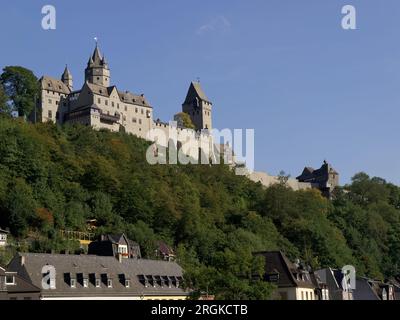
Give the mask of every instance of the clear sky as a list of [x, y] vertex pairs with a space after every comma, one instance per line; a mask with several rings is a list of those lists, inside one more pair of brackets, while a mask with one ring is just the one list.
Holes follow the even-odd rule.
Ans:
[[[94, 1], [19, 0], [0, 2], [0, 66], [21, 65], [33, 70], [37, 76], [46, 75], [60, 77], [66, 63], [72, 72], [76, 88], [82, 86], [85, 66], [94, 46], [93, 37], [98, 36], [101, 49], [110, 63], [112, 82], [120, 89], [145, 94], [155, 110], [155, 117], [165, 121], [170, 120], [180, 109], [190, 82], [200, 76], [203, 89], [214, 104], [213, 114], [214, 128], [255, 128], [255, 168], [273, 174], [283, 170], [294, 176], [300, 174], [304, 166], [319, 167], [326, 158], [341, 174], [341, 182], [346, 184], [355, 173], [361, 171], [400, 184], [400, 28], [400, 2], [396, 0], [328, 0], [206, 0]], [[57, 10], [57, 30], [47, 32], [41, 28], [41, 7], [47, 4], [53, 4]], [[341, 25], [341, 9], [344, 4], [355, 5], [357, 12], [357, 30], [342, 30]]]

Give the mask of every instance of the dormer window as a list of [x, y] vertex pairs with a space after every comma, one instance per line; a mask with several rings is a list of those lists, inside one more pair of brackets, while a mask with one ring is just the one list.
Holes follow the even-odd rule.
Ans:
[[107, 286], [108, 288], [112, 288], [113, 287], [112, 280], [113, 279], [107, 279]]
[[75, 278], [71, 278], [70, 281], [70, 287], [72, 288], [76, 288], [76, 279]]
[[128, 288], [130, 287], [130, 280], [129, 279], [125, 279], [125, 287]]
[[88, 288], [89, 284], [89, 282], [87, 278], [84, 278], [83, 281], [83, 286], [84, 288]]
[[96, 278], [95, 281], [95, 286], [96, 288], [100, 288], [101, 284], [101, 283], [100, 279]]
[[9, 276], [6, 276], [6, 285], [15, 285], [15, 277], [11, 275], [7, 275]]

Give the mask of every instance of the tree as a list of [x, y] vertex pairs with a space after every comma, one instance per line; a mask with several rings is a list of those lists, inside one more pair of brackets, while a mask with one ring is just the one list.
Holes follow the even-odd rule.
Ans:
[[38, 96], [39, 88], [38, 80], [31, 70], [18, 66], [8, 66], [3, 69], [3, 73], [0, 78], [0, 82], [2, 83], [5, 93], [11, 99], [11, 111], [17, 111], [19, 116], [27, 116], [31, 113], [35, 106], [36, 101], [35, 101]]
[[0, 112], [5, 112], [3, 111], [7, 110], [7, 104], [6, 106], [7, 100], [8, 100], [3, 88], [3, 87], [0, 82]]
[[181, 113], [176, 114], [175, 119], [177, 120], [178, 124], [186, 128], [193, 129], [195, 129], [195, 126], [192, 121], [189, 115], [190, 114], [188, 114], [184, 112], [179, 112]]

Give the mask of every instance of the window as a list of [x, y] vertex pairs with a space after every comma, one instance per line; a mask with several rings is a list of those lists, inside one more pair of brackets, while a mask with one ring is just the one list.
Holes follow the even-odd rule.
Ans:
[[142, 124], [142, 119], [139, 119], [139, 124]]
[[56, 101], [56, 105], [59, 105], [59, 101]]
[[144, 114], [144, 110], [142, 108], [141, 110], [141, 114], [143, 115]]
[[6, 285], [15, 285], [15, 277], [13, 276], [6, 276]]
[[113, 101], [112, 103], [112, 107], [116, 106], [115, 105]]
[[105, 100], [105, 105], [108, 106], [108, 100]]
[[117, 103], [117, 109], [119, 109], [119, 103]]
[[131, 280], [127, 279], [125, 281], [125, 287], [128, 288], [130, 287], [130, 281]]
[[138, 108], [135, 108], [135, 113], [138, 113]]
[[301, 300], [305, 300], [304, 297], [304, 291], [301, 291]]
[[118, 253], [125, 254], [129, 253], [128, 252], [128, 250], [127, 246], [123, 245], [119, 245], [118, 248]]
[[52, 99], [48, 99], [48, 103], [51, 104], [52, 104]]
[[127, 106], [125, 104], [125, 111], [127, 111]]
[[98, 98], [98, 103], [101, 104], [101, 98]]
[[97, 77], [97, 80], [100, 80], [100, 77]]
[[107, 282], [107, 286], [108, 288], [112, 288], [112, 279], [108, 279]]
[[48, 118], [50, 118], [51, 120], [52, 116], [52, 112], [50, 109], [48, 112]]
[[70, 284], [71, 288], [76, 288], [76, 279], [72, 278], [70, 280]]
[[101, 279], [95, 279], [95, 284], [96, 288], [99, 288], [101, 283], [100, 280]]
[[135, 123], [137, 122], [137, 119], [136, 118], [132, 118], [132, 122]]

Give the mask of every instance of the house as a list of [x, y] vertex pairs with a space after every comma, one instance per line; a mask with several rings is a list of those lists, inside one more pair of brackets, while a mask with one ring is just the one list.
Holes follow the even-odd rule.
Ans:
[[4, 230], [0, 228], [0, 247], [3, 247], [7, 246], [7, 238], [9, 234], [9, 231], [5, 230]]
[[119, 234], [115, 235], [101, 235], [98, 240], [90, 243], [88, 249], [88, 254], [102, 256], [109, 256], [125, 258], [141, 258], [140, 246], [135, 242], [127, 238], [125, 234]]
[[0, 300], [39, 300], [41, 290], [37, 287], [31, 284], [31, 283], [20, 276], [15, 272], [8, 271], [4, 268], [0, 267]]
[[169, 247], [165, 242], [161, 241], [159, 241], [158, 244], [158, 246], [156, 250], [156, 256], [161, 259], [167, 261], [171, 261], [175, 260], [175, 254], [172, 248]]
[[391, 284], [376, 280], [372, 280], [365, 277], [356, 277], [356, 288], [353, 293], [354, 300], [395, 300], [395, 295], [394, 286]]
[[341, 270], [334, 269], [330, 268], [327, 268], [319, 270], [315, 272], [320, 278], [323, 282], [327, 284], [330, 296], [330, 300], [353, 300], [353, 293], [347, 282], [343, 281], [344, 275]]
[[177, 263], [157, 260], [137, 259], [117, 259], [111, 256], [77, 255], [20, 253], [15, 256], [10, 263], [8, 269], [28, 281], [33, 285], [41, 288], [41, 299], [46, 300], [184, 300], [189, 296], [189, 292], [183, 288], [183, 270]]
[[264, 280], [272, 283], [278, 287], [275, 293], [275, 298], [283, 300], [316, 300], [320, 298], [329, 299], [329, 294], [327, 286], [323, 284], [321, 280], [314, 275], [309, 267], [302, 265], [298, 260], [296, 263], [292, 263], [281, 251], [270, 251], [268, 252], [258, 252], [253, 254], [257, 256], [261, 256], [265, 258], [265, 269]]

